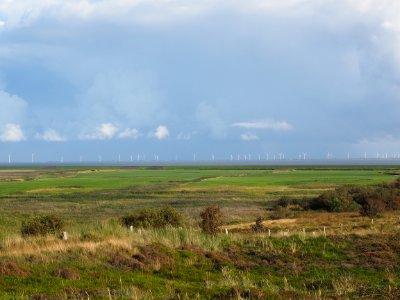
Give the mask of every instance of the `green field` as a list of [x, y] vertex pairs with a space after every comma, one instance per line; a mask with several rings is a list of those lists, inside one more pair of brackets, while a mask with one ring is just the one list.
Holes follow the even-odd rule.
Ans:
[[[274, 202], [282, 196], [299, 199], [315, 197], [325, 191], [343, 185], [375, 185], [394, 181], [398, 176], [400, 169], [396, 167], [164, 167], [81, 168], [66, 167], [62, 168], [0, 168], [0, 299], [291, 299], [397, 299], [400, 295], [400, 236], [396, 213], [387, 214], [373, 222], [354, 213], [298, 212], [291, 218], [268, 222], [272, 235], [252, 233], [246, 224], [261, 216], [268, 221]], [[158, 208], [168, 204], [183, 214], [185, 221], [183, 228], [127, 230], [119, 221], [121, 217], [140, 208]], [[65, 221], [70, 240], [64, 242], [54, 236], [27, 238], [20, 236], [21, 223], [29, 217], [52, 213]], [[202, 209], [213, 204], [220, 205], [224, 214], [223, 225], [232, 229], [229, 235], [208, 236], [198, 230], [199, 214]], [[328, 235], [322, 233], [322, 228], [327, 228]]]

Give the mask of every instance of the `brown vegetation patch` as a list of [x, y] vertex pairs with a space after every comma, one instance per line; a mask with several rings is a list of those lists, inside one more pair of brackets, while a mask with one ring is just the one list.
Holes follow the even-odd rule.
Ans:
[[76, 186], [73, 186], [69, 187], [59, 187], [45, 188], [41, 188], [29, 190], [25, 191], [28, 193], [34, 193], [51, 192], [57, 192], [66, 191], [75, 190], [79, 190], [82, 188], [77, 186]]
[[75, 270], [71, 268], [60, 268], [51, 272], [51, 275], [57, 277], [64, 279], [68, 279], [79, 280], [80, 278], [80, 273]]
[[[277, 225], [282, 225], [293, 224], [297, 222], [297, 219], [276, 219], [278, 220], [273, 220], [263, 221], [262, 224], [267, 227]], [[225, 226], [222, 227], [225, 228], [229, 230], [236, 229], [247, 229], [251, 228], [252, 225], [254, 225], [254, 222], [250, 222], [246, 223], [236, 224]]]
[[118, 268], [127, 269], [139, 270], [143, 270], [145, 269], [145, 265], [136, 258], [132, 257], [131, 258], [128, 254], [121, 252], [115, 252], [111, 253], [108, 253], [109, 260], [108, 261], [111, 265]]
[[159, 270], [162, 268], [172, 269], [175, 265], [174, 253], [167, 247], [162, 244], [158, 243], [152, 243], [154, 244], [146, 245], [141, 247], [139, 253], [132, 256], [132, 258], [143, 264], [144, 268], [147, 269]]
[[11, 276], [18, 276], [25, 277], [29, 275], [29, 272], [27, 271], [23, 268], [19, 266], [16, 262], [9, 260], [6, 261], [1, 263], [0, 264], [0, 275]]
[[92, 169], [90, 170], [84, 170], [76, 172], [79, 174], [83, 174], [98, 173], [106, 173], [115, 172], [119, 170], [113, 169], [102, 170], [98, 169]]
[[362, 267], [366, 267], [372, 269], [391, 269], [398, 268], [398, 256], [395, 250], [391, 248], [387, 242], [383, 241], [381, 242], [373, 239], [369, 240], [366, 239], [361, 245], [357, 243], [355, 244], [356, 248], [356, 253], [355, 255], [357, 259], [358, 265]]

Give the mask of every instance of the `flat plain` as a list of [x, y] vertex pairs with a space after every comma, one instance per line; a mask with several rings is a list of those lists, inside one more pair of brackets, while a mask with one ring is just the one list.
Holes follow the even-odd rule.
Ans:
[[[324, 192], [344, 185], [371, 186], [392, 182], [397, 179], [400, 169], [392, 166], [356, 167], [235, 167], [219, 166], [213, 167], [94, 167], [0, 168], [0, 299], [7, 299], [102, 299], [322, 299], [396, 299], [400, 296], [399, 257], [400, 251], [398, 217], [397, 212], [387, 212], [375, 220], [360, 216], [357, 212], [296, 211], [288, 216], [272, 217], [274, 203], [283, 196], [301, 200], [314, 198]], [[143, 208], [159, 208], [167, 205], [176, 209], [184, 216], [184, 226], [177, 228], [136, 228], [132, 231], [122, 225], [119, 219], [127, 214]], [[63, 242], [57, 236], [25, 237], [21, 235], [21, 223], [33, 216], [52, 214], [64, 220], [69, 239]], [[215, 236], [204, 235], [199, 228], [200, 212], [211, 204], [221, 207], [224, 217], [220, 233]], [[257, 217], [261, 217], [269, 231], [253, 233], [251, 227]]]

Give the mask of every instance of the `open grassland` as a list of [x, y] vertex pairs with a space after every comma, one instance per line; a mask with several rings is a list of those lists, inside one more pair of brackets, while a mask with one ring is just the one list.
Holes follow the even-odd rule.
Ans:
[[[398, 177], [399, 169], [395, 167], [279, 167], [229, 167], [71, 168], [0, 168], [0, 299], [400, 299], [400, 225], [398, 212], [388, 212], [374, 220], [360, 216], [357, 212], [337, 213], [300, 211], [288, 218], [273, 220], [269, 218], [271, 209], [277, 199], [283, 195], [301, 199], [314, 197], [325, 191], [345, 184], [372, 185], [391, 182]], [[185, 216], [185, 225], [180, 228], [148, 229], [129, 230], [119, 222], [119, 218], [139, 208], [160, 207], [167, 204], [177, 209]], [[56, 236], [36, 237], [21, 237], [21, 223], [30, 216], [51, 213], [65, 220], [69, 239], [65, 242]], [[224, 214], [222, 232], [213, 237], [201, 232], [198, 226], [200, 212], [205, 206], [219, 204]], [[264, 217], [264, 226], [269, 230], [259, 233], [252, 232], [251, 226], [258, 215]]]

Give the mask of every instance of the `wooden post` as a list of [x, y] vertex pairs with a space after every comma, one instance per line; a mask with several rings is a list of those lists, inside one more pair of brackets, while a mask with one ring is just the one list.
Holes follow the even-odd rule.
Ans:
[[130, 231], [133, 231], [133, 225], [130, 226]]
[[272, 236], [271, 235], [271, 231], [272, 230], [268, 229], [268, 237]]
[[374, 224], [374, 219], [372, 217], [371, 221], [371, 224]]
[[62, 240], [66, 241], [67, 239], [68, 241], [68, 236], [67, 232], [62, 232]]
[[229, 229], [225, 228], [225, 233], [227, 237], [228, 235], [228, 230]]
[[306, 235], [306, 231], [304, 227], [303, 229], [303, 235], [305, 238]]
[[324, 236], [326, 236], [326, 226], [324, 226], [323, 229]]

